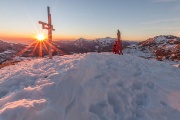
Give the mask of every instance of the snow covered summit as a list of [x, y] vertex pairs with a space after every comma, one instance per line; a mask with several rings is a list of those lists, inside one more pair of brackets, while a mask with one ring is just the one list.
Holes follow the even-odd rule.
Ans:
[[180, 118], [180, 69], [172, 66], [163, 62], [159, 62], [154, 60], [148, 60], [126, 54], [122, 56], [111, 54], [113, 53], [89, 53], [87, 54], [78, 54], [66, 56], [56, 56], [51, 59], [37, 59], [29, 61], [24, 61], [17, 64], [17, 65], [5, 67], [0, 70], [0, 120], [179, 120]]
[[169, 35], [161, 35], [153, 38], [150, 38], [145, 41], [140, 42], [138, 45], [134, 46], [129, 46], [128, 49], [125, 50], [127, 54], [128, 53], [133, 54], [133, 55], [138, 54], [136, 55], [141, 56], [147, 58], [156, 58], [158, 60], [165, 60], [176, 61], [180, 61], [180, 38], [175, 36]]

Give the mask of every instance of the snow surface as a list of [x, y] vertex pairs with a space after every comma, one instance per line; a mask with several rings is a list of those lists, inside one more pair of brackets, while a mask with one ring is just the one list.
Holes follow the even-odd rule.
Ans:
[[153, 60], [149, 60], [126, 54], [121, 56], [110, 53], [89, 53], [87, 54], [77, 54], [66, 56], [56, 56], [51, 59], [46, 58], [20, 62], [14, 66], [10, 66], [0, 69], [0, 120], [180, 120], [180, 69], [165, 63], [166, 62], [160, 62]]
[[17, 51], [11, 50], [7, 50], [5, 51], [0, 53], [0, 55], [5, 54], [15, 53]]
[[157, 43], [166, 42], [170, 39], [166, 39], [165, 36], [159, 36], [155, 37], [155, 40], [153, 40]]
[[142, 49], [138, 47], [138, 45], [133, 44], [129, 46], [127, 46], [127, 48], [123, 50], [123, 54], [124, 53], [136, 56], [145, 58], [149, 59], [147, 58], [155, 58], [154, 52], [153, 54], [149, 49], [140, 50]]

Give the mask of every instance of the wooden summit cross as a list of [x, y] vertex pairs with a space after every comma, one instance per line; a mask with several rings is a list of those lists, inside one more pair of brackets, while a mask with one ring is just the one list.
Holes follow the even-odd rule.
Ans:
[[51, 7], [47, 6], [48, 18], [48, 23], [47, 23], [40, 21], [39, 20], [39, 24], [42, 24], [42, 29], [47, 29], [48, 31], [48, 36], [49, 48], [48, 46], [49, 52], [49, 59], [52, 59], [52, 29], [53, 31], [56, 29], [53, 29], [53, 25], [51, 23], [51, 19], [50, 8]]

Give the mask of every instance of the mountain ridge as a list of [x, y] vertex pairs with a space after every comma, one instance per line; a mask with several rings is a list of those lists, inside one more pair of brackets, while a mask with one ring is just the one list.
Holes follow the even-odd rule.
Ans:
[[[124, 40], [122, 41], [124, 49], [123, 52], [128, 54], [132, 54], [149, 59], [153, 58], [159, 60], [163, 60], [180, 61], [180, 38], [172, 35], [159, 35], [161, 36], [156, 36], [152, 38], [150, 38], [144, 41], [139, 42], [126, 41]], [[77, 53], [98, 52], [112, 52], [112, 48], [114, 44], [115, 38], [105, 37], [107, 38], [98, 38], [93, 40], [89, 40], [84, 38], [80, 38], [76, 40], [70, 41], [53, 41], [53, 45], [61, 51], [55, 51], [54, 49], [53, 55], [57, 55], [70, 54]], [[0, 46], [2, 46], [0, 49], [0, 64], [15, 57], [18, 52], [28, 46], [26, 45], [18, 44], [14, 43], [10, 43], [4, 42], [0, 39]], [[34, 54], [32, 54], [33, 48], [36, 46], [34, 45], [30, 47], [29, 48], [25, 53], [20, 56], [25, 57], [38, 57], [39, 53], [39, 48], [36, 48], [38, 49], [34, 51]], [[44, 56], [49, 55], [48, 54], [44, 48], [43, 48], [42, 52]]]
[[[161, 36], [156, 36], [152, 38], [150, 38], [144, 41], [140, 42], [137, 45], [131, 46], [130, 45], [126, 51], [126, 52], [130, 54], [135, 54], [135, 50], [140, 52], [142, 53], [142, 57], [149, 58], [156, 58], [156, 59], [161, 61], [166, 60], [176, 61], [180, 61], [180, 38], [172, 35], [159, 35]], [[147, 52], [148, 56], [143, 56], [145, 52], [146, 54]]]

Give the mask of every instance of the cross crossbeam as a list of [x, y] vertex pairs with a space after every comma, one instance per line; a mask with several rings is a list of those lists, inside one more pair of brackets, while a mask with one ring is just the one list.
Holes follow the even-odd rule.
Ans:
[[[44, 22], [40, 21], [38, 21], [40, 25], [41, 23], [42, 25], [42, 29], [48, 29], [46, 30], [52, 29], [50, 30], [55, 31], [55, 29], [53, 29], [53, 25], [50, 25]], [[49, 28], [49, 26], [50, 26], [50, 27]]]

